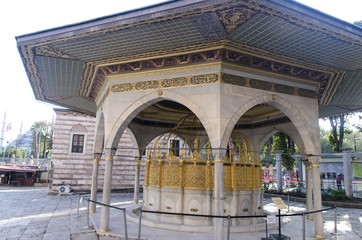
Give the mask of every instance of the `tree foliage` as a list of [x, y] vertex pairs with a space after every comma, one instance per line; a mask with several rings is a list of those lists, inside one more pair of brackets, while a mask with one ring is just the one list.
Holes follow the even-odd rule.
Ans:
[[345, 134], [349, 134], [353, 132], [348, 128], [346, 124], [348, 121], [348, 114], [341, 114], [341, 115], [329, 117], [330, 124], [332, 128], [331, 133], [329, 136], [329, 144], [333, 146], [333, 150], [336, 152], [342, 152], [343, 142]]
[[0, 155], [8, 158], [12, 157], [19, 158], [24, 158], [28, 156], [29, 154], [29, 153], [26, 147], [16, 148], [16, 146], [11, 146], [5, 149], [5, 155], [3, 151], [1, 151]]
[[293, 140], [289, 136], [282, 132], [277, 132], [266, 142], [263, 148], [262, 158], [264, 163], [268, 164], [269, 160], [269, 163], [275, 165], [275, 158], [268, 159], [268, 148], [269, 142], [271, 147], [269, 150], [270, 153], [277, 150], [281, 150], [283, 151], [282, 158], [282, 165], [287, 169], [291, 176], [295, 176], [290, 172], [293, 172], [294, 167], [296, 163], [296, 159], [294, 159], [291, 155], [295, 154], [299, 151], [298, 150]]
[[282, 165], [288, 170], [292, 170], [294, 167], [296, 161], [291, 155], [295, 154], [295, 146], [294, 142], [289, 136], [282, 132], [277, 132], [279, 133], [274, 134], [273, 147], [274, 150], [281, 150], [283, 151], [282, 158]]
[[33, 147], [32, 153], [34, 156], [34, 158], [46, 158], [51, 150], [52, 146], [53, 125], [52, 124], [45, 121], [38, 121], [33, 124], [31, 128], [32, 133], [33, 137], [33, 143], [32, 147]]

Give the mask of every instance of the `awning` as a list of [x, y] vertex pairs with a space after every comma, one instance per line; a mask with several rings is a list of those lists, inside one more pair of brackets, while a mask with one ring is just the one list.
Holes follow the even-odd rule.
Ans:
[[7, 171], [24, 172], [36, 172], [37, 168], [37, 166], [33, 166], [19, 165], [11, 164], [13, 165], [0, 165], [0, 171]]

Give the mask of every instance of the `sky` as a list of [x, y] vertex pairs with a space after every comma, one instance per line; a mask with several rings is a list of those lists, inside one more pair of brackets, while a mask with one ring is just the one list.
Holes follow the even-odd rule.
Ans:
[[[23, 0], [11, 1], [9, 0], [0, 2], [0, 24], [1, 28], [0, 47], [0, 71], [1, 75], [0, 82], [0, 129], [2, 128], [4, 120], [4, 115], [6, 111], [5, 127], [11, 122], [11, 130], [5, 133], [4, 139], [10, 141], [15, 140], [20, 131], [22, 125], [22, 133], [26, 132], [35, 121], [46, 121], [51, 122], [55, 115], [53, 109], [55, 106], [45, 103], [37, 101], [35, 98], [18, 52], [15, 37], [30, 33], [75, 23], [108, 15], [134, 9], [159, 3], [165, 1], [155, 0], [135, 0], [131, 1], [111, 0], [61, 0]], [[323, 12], [348, 22], [352, 23], [356, 21], [362, 20], [362, 0], [298, 0], [302, 3]], [[322, 127], [327, 128], [328, 124], [322, 123]]]

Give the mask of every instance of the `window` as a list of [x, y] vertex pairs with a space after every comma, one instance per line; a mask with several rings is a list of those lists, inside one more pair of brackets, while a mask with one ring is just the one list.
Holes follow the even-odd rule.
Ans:
[[72, 143], [72, 147], [71, 152], [74, 153], [83, 153], [84, 141], [84, 135], [76, 134], [73, 135]]
[[73, 126], [70, 132], [69, 147], [69, 152], [78, 154], [80, 153], [84, 154], [86, 150], [87, 138], [87, 131], [85, 127], [79, 124], [74, 126]]
[[172, 143], [171, 147], [173, 155], [175, 156], [179, 156], [180, 152], [180, 140], [173, 140]]

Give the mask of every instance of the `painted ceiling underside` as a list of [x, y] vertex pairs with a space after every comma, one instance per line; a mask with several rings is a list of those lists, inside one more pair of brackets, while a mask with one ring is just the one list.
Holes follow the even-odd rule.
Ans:
[[[298, 78], [317, 84], [320, 116], [324, 117], [362, 109], [362, 29], [320, 13], [292, 1], [225, 0], [172, 1], [156, 6], [119, 14], [37, 33], [17, 37], [17, 44], [36, 98], [48, 102], [94, 115], [96, 111], [95, 101], [103, 85], [105, 77], [113, 71], [127, 72], [145, 71], [146, 61], [150, 59], [159, 59], [150, 63], [148, 68], [156, 67], [173, 55], [182, 60], [183, 53], [195, 52], [201, 49], [214, 49], [218, 47], [237, 50], [236, 54], [247, 54], [254, 67], [270, 72], [279, 63], [283, 63], [284, 72], [278, 70], [278, 74], [292, 74], [291, 69], [298, 69]], [[312, 79], [319, 74], [324, 77]], [[255, 56], [264, 56], [257, 60]]]

